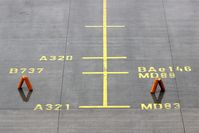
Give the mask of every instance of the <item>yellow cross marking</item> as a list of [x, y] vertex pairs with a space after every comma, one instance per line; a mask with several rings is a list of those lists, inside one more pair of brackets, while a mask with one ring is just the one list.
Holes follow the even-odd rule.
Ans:
[[124, 105], [116, 105], [112, 106], [108, 105], [108, 75], [111, 74], [128, 74], [128, 72], [108, 72], [108, 59], [125, 59], [128, 57], [108, 57], [107, 37], [107, 28], [115, 28], [126, 27], [124, 26], [107, 26], [107, 0], [103, 0], [103, 25], [101, 26], [86, 26], [84, 27], [99, 28], [103, 28], [103, 56], [101, 57], [83, 57], [83, 59], [102, 59], [103, 61], [103, 72], [84, 72], [81, 74], [92, 74], [90, 75], [97, 74], [102, 74], [103, 76], [103, 105], [101, 106], [79, 106], [79, 108], [90, 109], [97, 109], [101, 108], [105, 109], [112, 108], [130, 108], [130, 106]]

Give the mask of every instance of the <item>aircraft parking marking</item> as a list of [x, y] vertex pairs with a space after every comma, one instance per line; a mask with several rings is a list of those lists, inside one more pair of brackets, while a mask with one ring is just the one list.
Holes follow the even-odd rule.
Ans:
[[72, 61], [73, 60], [73, 56], [71, 55], [66, 56], [62, 55], [56, 56], [57, 55], [53, 55], [47, 56], [44, 55], [40, 57], [39, 60], [39, 61], [43, 62], [41, 61]]
[[139, 79], [148, 79], [152, 78], [150, 79], [157, 78], [174, 78], [176, 77], [176, 73], [179, 72], [183, 72], [187, 73], [192, 71], [192, 67], [190, 66], [178, 66], [174, 67], [170, 66], [165, 67], [167, 66], [162, 67], [164, 66], [159, 67], [151, 66], [147, 67], [143, 66], [138, 66], [137, 69], [138, 74], [137, 75]]
[[[123, 25], [114, 25], [110, 26], [107, 26], [107, 28], [125, 28], [125, 26]], [[85, 28], [103, 28], [103, 26], [98, 25], [95, 25], [91, 26], [85, 26]]]
[[36, 111], [56, 111], [65, 110], [69, 110], [70, 109], [70, 105], [68, 104], [36, 104], [33, 110]]
[[180, 103], [152, 103], [144, 104], [146, 103], [141, 103], [140, 105], [140, 109], [143, 110], [163, 110], [163, 109], [167, 110], [176, 109], [180, 109], [181, 107]]
[[[82, 59], [87, 60], [101, 60], [102, 59], [103, 61], [103, 57], [82, 57]], [[117, 56], [113, 57], [107, 57], [108, 61], [110, 59], [126, 59], [128, 58], [124, 56], [120, 56], [116, 57]]]
[[9, 74], [16, 74], [21, 73], [22, 74], [26, 73], [31, 74], [37, 74], [35, 73], [40, 74], [44, 71], [44, 68], [43, 67], [33, 68], [34, 67], [28, 68], [24, 67], [20, 68], [13, 67], [9, 69]]
[[120, 74], [118, 75], [125, 74], [129, 74], [129, 72], [82, 72], [82, 74], [87, 75], [101, 75], [99, 74], [108, 75], [112, 75], [110, 74], [114, 75], [116, 75]]
[[108, 26], [107, 23], [107, 0], [103, 0], [103, 25], [101, 26], [86, 26], [84, 27], [91, 28], [102, 28], [103, 30], [103, 56], [101, 57], [82, 57], [82, 59], [101, 59], [103, 62], [103, 72], [82, 72], [82, 74], [99, 75], [103, 75], [103, 98], [102, 105], [92, 106], [79, 106], [79, 108], [90, 109], [94, 109], [99, 108], [103, 109], [114, 108], [130, 108], [130, 106], [128, 105], [108, 105], [108, 75], [111, 74], [129, 74], [129, 72], [109, 72], [108, 69], [108, 60], [111, 59], [125, 59], [128, 57], [109, 57], [108, 54], [108, 49], [107, 32], [107, 28], [122, 28], [126, 26]]
[[118, 106], [120, 105], [116, 106], [112, 106], [106, 105], [107, 106], [101, 105], [103, 106], [79, 106], [79, 108], [84, 109], [116, 109], [121, 108], [126, 109], [124, 108], [128, 109], [132, 107], [130, 106], [126, 106], [128, 105], [124, 106]]

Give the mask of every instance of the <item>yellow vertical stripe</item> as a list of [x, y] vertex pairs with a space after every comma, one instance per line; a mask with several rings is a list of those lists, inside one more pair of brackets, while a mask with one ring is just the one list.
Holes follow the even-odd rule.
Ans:
[[108, 72], [108, 59], [125, 59], [128, 57], [108, 57], [108, 53], [107, 38], [107, 20], [107, 0], [103, 0], [103, 25], [101, 26], [99, 26], [103, 28], [103, 56], [101, 57], [83, 57], [83, 59], [102, 59], [103, 61], [103, 71], [101, 72], [84, 72], [81, 74], [102, 74], [103, 76], [103, 105], [91, 106], [79, 106], [79, 108], [90, 109], [106, 109], [111, 108], [109, 109], [118, 108], [130, 108], [130, 106], [126, 105], [119, 105], [109, 106], [108, 103], [108, 75], [111, 74], [128, 74], [128, 72]]
[[103, 106], [107, 106], [108, 104], [108, 77], [107, 73], [108, 65], [107, 58], [108, 54], [107, 47], [107, 0], [103, 0], [103, 73], [104, 71], [103, 80]]

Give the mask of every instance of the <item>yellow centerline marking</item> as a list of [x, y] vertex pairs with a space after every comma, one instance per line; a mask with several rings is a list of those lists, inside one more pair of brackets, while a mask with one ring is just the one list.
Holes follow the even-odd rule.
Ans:
[[107, 43], [107, 0], [103, 0], [103, 73], [104, 71], [103, 78], [103, 106], [108, 106], [108, 80], [107, 82], [108, 78], [108, 75], [105, 73], [107, 73], [108, 65], [107, 58], [108, 52], [107, 48], [108, 50]]
[[87, 75], [101, 75], [99, 74], [108, 75], [112, 75], [110, 74], [114, 75], [127, 74], [129, 74], [129, 72], [82, 72], [82, 74]]
[[101, 26], [84, 26], [87, 27], [96, 27], [103, 28], [103, 56], [101, 57], [83, 57], [83, 59], [102, 59], [103, 61], [103, 71], [101, 72], [82, 72], [82, 74], [91, 74], [89, 75], [98, 74], [102, 74], [103, 76], [103, 102], [102, 106], [79, 106], [79, 108], [86, 109], [97, 109], [101, 108], [105, 109], [112, 108], [130, 108], [130, 106], [126, 105], [116, 105], [112, 106], [108, 105], [108, 75], [111, 74], [127, 74], [130, 72], [108, 72], [108, 59], [125, 59], [128, 57], [108, 57], [107, 37], [107, 28], [112, 27], [125, 27], [123, 26], [107, 26], [107, 0], [103, 0], [103, 25]]
[[[90, 60], [103, 59], [103, 57], [82, 57], [82, 59], [86, 60]], [[114, 57], [107, 57], [107, 59], [127, 59], [127, 57], [123, 56], [118, 56]]]
[[[107, 28], [125, 28], [125, 25], [113, 25], [111, 26], [107, 26]], [[103, 26], [98, 25], [94, 25], [92, 26], [86, 25], [85, 28], [103, 28]]]

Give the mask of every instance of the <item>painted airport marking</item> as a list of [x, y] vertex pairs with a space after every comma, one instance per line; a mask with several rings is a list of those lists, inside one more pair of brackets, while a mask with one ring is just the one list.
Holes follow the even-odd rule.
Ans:
[[68, 104], [39, 104], [35, 105], [35, 106], [33, 110], [36, 111], [56, 111], [65, 110], [69, 110], [70, 109], [70, 105]]
[[73, 60], [73, 56], [72, 55], [64, 56], [65, 55], [55, 56], [56, 55], [46, 56], [44, 55], [40, 57], [39, 60], [40, 61], [66, 61], [64, 60], [68, 61], [72, 61]]
[[86, 26], [84, 27], [91, 28], [102, 28], [103, 30], [103, 56], [101, 57], [81, 57], [84, 59], [99, 59], [103, 60], [103, 72], [84, 72], [81, 74], [88, 74], [92, 75], [95, 74], [99, 75], [103, 75], [103, 98], [102, 105], [94, 106], [79, 106], [79, 108], [90, 109], [97, 109], [101, 108], [102, 109], [119, 108], [130, 108], [130, 106], [128, 105], [109, 105], [108, 102], [108, 75], [111, 74], [128, 74], [128, 72], [109, 72], [108, 69], [108, 60], [111, 59], [125, 59], [128, 57], [109, 57], [108, 55], [107, 32], [107, 28], [122, 28], [126, 26], [108, 26], [107, 23], [107, 0], [103, 0], [103, 25], [101, 26]]
[[180, 103], [151, 103], [145, 104], [147, 103], [141, 103], [140, 105], [140, 109], [143, 110], [163, 110], [163, 109], [167, 110], [176, 109], [180, 109], [181, 108]]
[[[103, 60], [103, 57], [82, 57], [82, 59], [87, 60]], [[108, 60], [113, 59], [127, 59], [127, 57], [123, 56], [119, 56], [121, 57], [107, 57]]]
[[139, 79], [143, 79], [158, 78], [174, 78], [176, 77], [176, 73], [179, 72], [191, 72], [192, 70], [191, 66], [176, 66], [175, 68], [171, 66], [165, 67], [156, 67], [152, 66], [148, 67], [143, 66], [139, 66], [138, 68], [137, 66], [138, 77]]
[[79, 108], [84, 109], [128, 109], [132, 107], [127, 105], [121, 106], [123, 105], [118, 105], [112, 106], [107, 104], [105, 107], [105, 105], [99, 106], [79, 106]]
[[43, 67], [35, 68], [25, 68], [27, 67], [19, 68], [14, 67], [9, 69], [9, 74], [22, 74], [26, 73], [31, 74], [41, 74], [44, 70], [44, 68]]
[[166, 72], [167, 71], [172, 72], [176, 71], [183, 72], [191, 72], [192, 70], [191, 66], [176, 66], [174, 69], [172, 66], [164, 67], [156, 67], [152, 66], [148, 67], [143, 66], [139, 66], [138, 68], [138, 72]]
[[[160, 110], [179, 110], [181, 107], [180, 103], [172, 103], [169, 102], [165, 103], [140, 103], [138, 108], [141, 110], [149, 111], [149, 110], [153, 111]], [[62, 111], [60, 110], [65, 111], [63, 110], [67, 111], [71, 109], [69, 104], [36, 104], [34, 108], [33, 107], [33, 111]], [[123, 109], [131, 109], [129, 108], [133, 109], [133, 107], [129, 106], [124, 106], [120, 105], [122, 106], [115, 105], [117, 106], [111, 105], [106, 106], [100, 105], [102, 106], [83, 106], [84, 109], [114, 109], [122, 108]]]
[[82, 74], [87, 75], [101, 75], [99, 74], [104, 75], [117, 75], [120, 74], [118, 75], [125, 74], [129, 74], [129, 72], [82, 72]]
[[[108, 28], [125, 28], [125, 26], [123, 25], [114, 25], [110, 26], [105, 26]], [[85, 26], [85, 28], [103, 28], [102, 24], [101, 26], [95, 25], [93, 26]]]

